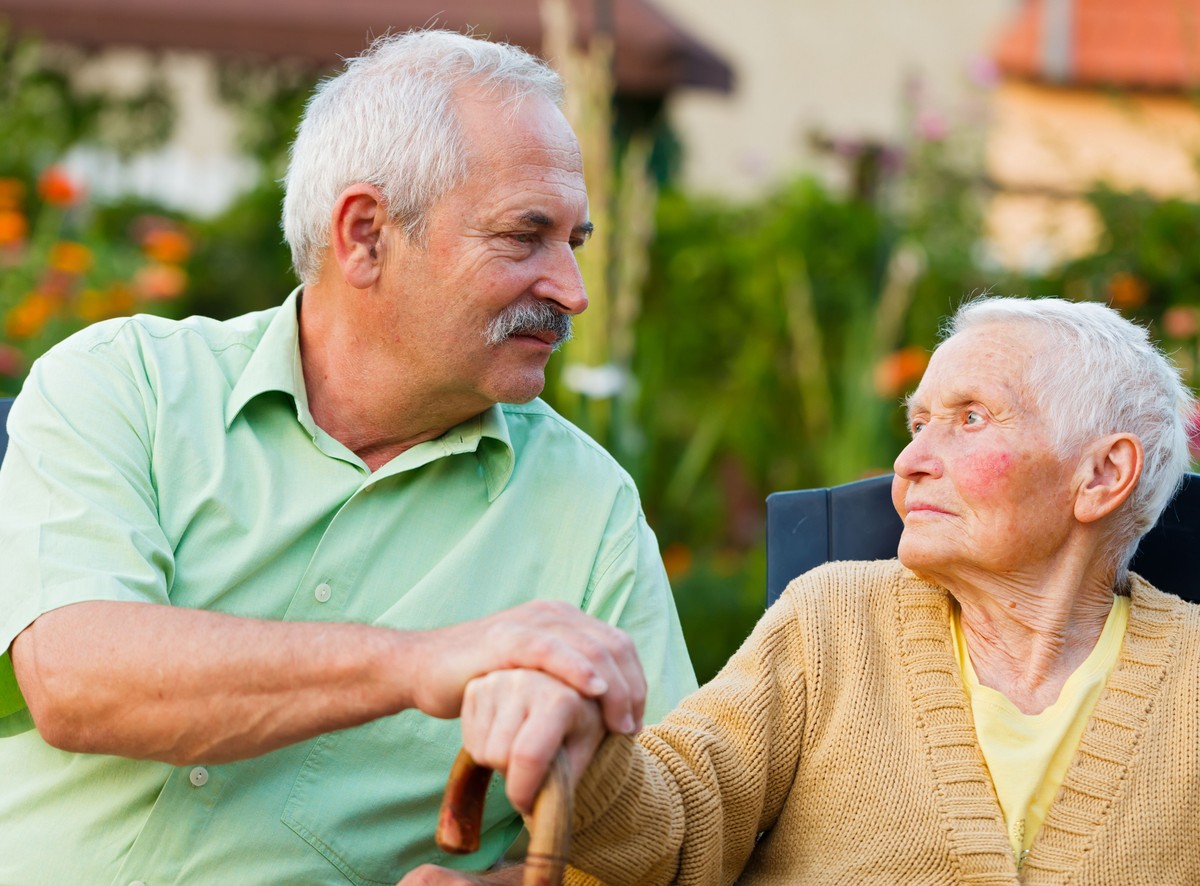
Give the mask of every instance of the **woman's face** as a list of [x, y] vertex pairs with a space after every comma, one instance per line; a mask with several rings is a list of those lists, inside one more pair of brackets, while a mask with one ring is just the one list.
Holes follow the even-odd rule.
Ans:
[[1029, 327], [996, 322], [952, 337], [937, 349], [909, 405], [909, 426], [913, 438], [894, 462], [893, 502], [905, 525], [899, 547], [899, 560], [919, 574], [946, 584], [980, 574], [1037, 574], [1039, 569], [1061, 555], [1073, 523], [1072, 466], [1052, 452], [1044, 418], [1022, 388], [1024, 366], [1044, 343]]

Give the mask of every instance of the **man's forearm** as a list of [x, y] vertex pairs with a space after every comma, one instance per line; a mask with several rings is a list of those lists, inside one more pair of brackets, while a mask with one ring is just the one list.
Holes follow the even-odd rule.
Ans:
[[255, 756], [326, 731], [349, 727], [413, 706], [407, 690], [414, 684], [405, 634], [367, 625], [271, 622], [152, 604], [87, 601], [44, 613], [13, 644], [14, 668], [34, 721], [48, 743], [67, 750], [161, 760], [178, 765], [195, 762], [224, 762]]
[[36, 727], [48, 743], [66, 750], [160, 760], [178, 765], [201, 761], [216, 763], [249, 758], [322, 733], [354, 726], [413, 706], [436, 717], [457, 717], [469, 680], [498, 669], [523, 668], [546, 671], [601, 704], [610, 729], [628, 732], [640, 727], [646, 685], [629, 636], [561, 602], [536, 601], [477, 620], [428, 631], [405, 632], [359, 624], [265, 621], [149, 603], [94, 601], [73, 604], [42, 614], [11, 645], [14, 669]]

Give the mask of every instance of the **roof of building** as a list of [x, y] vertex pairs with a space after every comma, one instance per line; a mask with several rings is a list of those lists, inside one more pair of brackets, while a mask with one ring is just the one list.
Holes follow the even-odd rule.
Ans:
[[1179, 90], [1200, 86], [1200, 0], [1026, 0], [998, 41], [994, 55], [1001, 72], [1012, 77], [1040, 80], [1065, 85], [1100, 86], [1157, 90]]
[[[5, 19], [18, 31], [88, 47], [118, 45], [210, 51], [216, 53], [298, 58], [332, 68], [341, 58], [357, 55], [374, 35], [431, 25], [458, 30], [473, 28], [473, 32], [538, 50], [543, 40], [538, 0], [346, 0], [206, 0], [187, 4], [157, 0], [0, 0], [0, 19]], [[572, 0], [581, 33], [586, 36], [607, 17], [614, 40], [614, 66], [618, 91], [632, 95], [661, 96], [681, 85], [729, 91], [733, 75], [727, 63], [647, 0]]]

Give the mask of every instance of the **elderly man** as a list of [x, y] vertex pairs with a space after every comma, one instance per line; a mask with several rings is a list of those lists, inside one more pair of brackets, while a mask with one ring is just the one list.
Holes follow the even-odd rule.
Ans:
[[[580, 783], [571, 860], [605, 883], [628, 883], [1081, 884], [1116, 886], [1200, 883], [1200, 680], [1200, 607], [1160, 591], [1127, 570], [1139, 538], [1154, 525], [1189, 465], [1185, 427], [1196, 406], [1175, 369], [1141, 329], [1095, 303], [995, 298], [971, 302], [959, 311], [907, 407], [912, 439], [896, 459], [892, 498], [904, 524], [897, 560], [828, 564], [794, 580], [719, 675], [637, 739], [609, 736]], [[599, 742], [603, 727], [593, 704], [541, 672], [511, 670], [492, 673], [469, 684], [463, 710], [464, 740], [477, 761], [509, 770], [508, 793], [526, 808], [547, 757], [563, 739], [579, 764]], [[407, 882], [458, 882], [457, 875], [422, 867]]]
[[[578, 144], [558, 108], [562, 87], [551, 70], [521, 50], [442, 32], [419, 32], [380, 41], [317, 91], [300, 126], [288, 175], [284, 227], [303, 284], [277, 309], [224, 322], [136, 317], [99, 324], [66, 341], [37, 364], [12, 411], [10, 448], [0, 474], [0, 650], [0, 883], [393, 883], [416, 864], [442, 859], [432, 845], [438, 796], [460, 737], [456, 717], [466, 680], [497, 668], [522, 666], [547, 672], [602, 702], [609, 728], [630, 733], [695, 686], [660, 559], [630, 480], [601, 449], [539, 401], [544, 366], [587, 303], [573, 252], [591, 233]], [[502, 854], [522, 825], [511, 809], [492, 803], [480, 854], [462, 862], [478, 868]]]

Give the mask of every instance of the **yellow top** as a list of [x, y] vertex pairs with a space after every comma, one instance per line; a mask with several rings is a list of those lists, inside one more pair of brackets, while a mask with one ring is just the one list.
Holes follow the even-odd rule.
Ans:
[[952, 607], [951, 630], [954, 651], [970, 701], [977, 736], [1007, 826], [1009, 839], [1020, 867], [1033, 842], [1077, 750], [1082, 733], [1118, 657], [1128, 620], [1129, 597], [1116, 597], [1094, 650], [1066, 681], [1057, 700], [1039, 714], [1024, 714], [1002, 693], [980, 684], [968, 655], [957, 606]]

